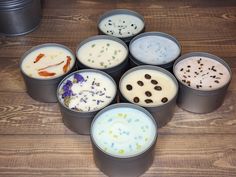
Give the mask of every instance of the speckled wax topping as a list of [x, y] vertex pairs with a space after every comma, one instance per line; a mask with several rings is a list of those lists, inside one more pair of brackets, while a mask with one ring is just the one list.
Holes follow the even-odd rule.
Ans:
[[145, 36], [138, 38], [131, 43], [130, 47], [130, 51], [133, 57], [141, 62], [148, 64], [159, 65], [165, 64], [170, 62], [174, 60], [178, 57], [180, 53], [180, 49], [178, 45], [173, 41], [165, 37], [153, 35], [149, 35], [151, 36]]
[[54, 45], [51, 46], [42, 46], [42, 48], [35, 49], [24, 58], [21, 65], [21, 68], [25, 74], [29, 76], [34, 78], [47, 79], [55, 78], [60, 76], [68, 72], [73, 66], [75, 61], [74, 57], [70, 51], [62, 47]]
[[217, 61], [213, 59], [207, 57], [193, 56], [195, 57], [190, 57], [182, 60], [178, 62], [174, 69], [175, 74], [178, 79], [184, 84], [192, 88], [199, 90], [213, 90], [221, 87], [227, 83], [229, 83], [228, 82], [230, 78], [230, 74], [228, 70], [224, 65]]
[[126, 58], [128, 53], [127, 49], [121, 44], [118, 42], [112, 40], [106, 39], [98, 39], [87, 42], [78, 49], [77, 53], [77, 57], [80, 62], [87, 66], [91, 68], [100, 69], [104, 69], [111, 68], [118, 65], [123, 62]]
[[154, 70], [150, 69], [138, 69], [126, 75], [125, 75], [120, 82], [120, 90], [123, 96], [128, 100], [133, 103], [135, 103], [142, 106], [156, 106], [164, 104], [171, 100], [176, 94], [177, 90], [177, 88], [173, 80], [166, 74], [159, 71]]
[[149, 148], [153, 143], [156, 137], [157, 130], [154, 123], [152, 119], [144, 113], [137, 109], [131, 108], [119, 107], [121, 108], [116, 108], [106, 111], [99, 116], [94, 122], [92, 126], [92, 137], [97, 145], [99, 147], [105, 152], [110, 155], [118, 157], [128, 157], [137, 155], [143, 152]]
[[98, 110], [106, 106], [111, 103], [111, 102], [114, 98], [116, 94], [116, 87], [112, 80], [100, 73], [94, 72], [83, 72], [79, 73], [75, 73], [64, 81], [61, 85], [59, 89], [59, 96], [61, 103], [62, 103], [67, 107], [72, 110], [80, 112], [89, 112]]
[[144, 22], [139, 18], [135, 16], [127, 14], [117, 14], [113, 15], [103, 19], [99, 24], [99, 28], [106, 34], [121, 38], [133, 36], [139, 33], [144, 27]]

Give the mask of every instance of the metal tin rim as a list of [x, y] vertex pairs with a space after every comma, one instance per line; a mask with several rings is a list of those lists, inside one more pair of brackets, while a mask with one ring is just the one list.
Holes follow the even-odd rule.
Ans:
[[[102, 152], [108, 156], [112, 158], [121, 159], [128, 159], [135, 158], [135, 159], [139, 156], [149, 151], [156, 143], [158, 135], [158, 130], [156, 122], [152, 115], [147, 110], [140, 106], [130, 103], [117, 103], [108, 106], [98, 112], [94, 118], [91, 124], [90, 133], [91, 140], [94, 145]], [[100, 115], [109, 110], [116, 108], [121, 108], [119, 107], [132, 108], [138, 110], [146, 114], [152, 121], [155, 127], [155, 136], [153, 141], [148, 148], [141, 152], [137, 154], [128, 156], [126, 157], [121, 157], [114, 155], [108, 153], [101, 149], [96, 143], [93, 137], [92, 130], [93, 125], [96, 120]]]
[[136, 35], [143, 31], [145, 28], [145, 21], [144, 17], [140, 14], [138, 12], [127, 9], [113, 9], [115, 10], [111, 10], [106, 12], [102, 15], [100, 16], [98, 21], [97, 24], [98, 29], [102, 32], [102, 33], [107, 34], [101, 30], [99, 26], [99, 25], [103, 19], [113, 15], [122, 14], [132, 15], [138, 18], [142, 21], [144, 25], [142, 29], [136, 34], [131, 36], [125, 37], [117, 37], [124, 40]]
[[109, 105], [115, 98], [117, 94], [117, 86], [114, 80], [111, 76], [104, 72], [99, 70], [91, 69], [81, 69], [83, 70], [78, 70], [73, 72], [69, 74], [61, 80], [59, 84], [58, 83], [57, 92], [57, 99], [59, 104], [68, 110], [72, 112], [74, 112], [80, 114], [84, 114], [93, 113], [97, 112], [105, 107], [107, 106], [105, 106], [97, 110], [91, 111], [81, 112], [73, 110], [72, 110], [67, 107], [62, 103], [61, 102], [60, 98], [59, 97], [59, 90], [64, 81], [68, 79], [70, 77], [76, 73], [92, 72], [101, 74], [105, 76], [110, 79], [113, 83], [115, 87], [115, 94], [114, 96], [107, 105]]
[[137, 66], [133, 68], [130, 69], [123, 74], [119, 82], [119, 87], [120, 93], [123, 97], [130, 102], [128, 99], [126, 99], [126, 98], [122, 92], [120, 88], [121, 88], [121, 83], [123, 79], [124, 78], [129, 74], [133, 72], [134, 71], [142, 69], [148, 69], [162, 72], [163, 73], [172, 79], [176, 86], [176, 92], [172, 98], [171, 100], [170, 100], [166, 103], [160, 105], [152, 106], [143, 106], [133, 103], [133, 104], [149, 109], [155, 109], [157, 107], [162, 107], [169, 103], [177, 96], [179, 87], [178, 85], [178, 81], [176, 80], [175, 76], [165, 69], [162, 68], [158, 66], [150, 65], [140, 65], [142, 66]]
[[86, 65], [80, 61], [77, 55], [78, 52], [81, 47], [85, 44], [89, 42], [94, 40], [105, 39], [114, 41], [119, 43], [124, 46], [127, 51], [127, 52], [126, 56], [125, 56], [123, 61], [117, 65], [114, 66], [109, 68], [101, 68], [103, 69], [97, 68], [93, 68], [91, 69], [103, 70], [101, 71], [113, 70], [117, 67], [121, 65], [127, 60], [129, 52], [128, 46], [120, 39], [116, 37], [108, 35], [94, 35], [96, 36], [92, 36], [84, 40], [77, 45], [76, 51], [76, 55], [77, 61], [81, 63], [85, 66], [89, 68], [91, 68], [90, 66]]
[[[44, 43], [46, 44], [41, 44], [33, 47], [28, 50], [21, 56], [20, 61], [20, 69], [23, 74], [28, 77], [36, 80], [45, 81], [53, 80], [64, 76], [65, 75], [70, 72], [75, 64], [76, 59], [72, 50], [66, 46], [61, 44], [55, 43]], [[74, 58], [72, 67], [65, 73], [62, 75], [60, 75], [57, 77], [45, 79], [41, 78], [37, 78], [31, 77], [24, 72], [22, 68], [22, 63], [25, 57], [35, 50], [39, 49], [43, 47], [47, 47], [50, 46], [48, 47], [53, 46], [51, 47], [55, 46], [60, 47], [67, 50], [68, 51], [69, 51]]]
[[0, 11], [16, 10], [19, 9], [23, 8], [28, 4], [32, 2], [34, 0], [13, 0], [9, 1], [10, 0], [6, 1], [0, 2]]
[[217, 61], [224, 65], [227, 69], [229, 71], [230, 77], [227, 83], [226, 83], [220, 87], [216, 89], [208, 90], [198, 90], [188, 86], [182, 83], [179, 78], [176, 77], [177, 81], [178, 79], [179, 83], [194, 92], [197, 92], [199, 94], [209, 94], [215, 91], [217, 91], [223, 88], [229, 84], [231, 82], [232, 78], [232, 73], [231, 69], [227, 63], [224, 60], [217, 56], [209, 53], [203, 52], [189, 52], [191, 53], [187, 53], [179, 57], [175, 62], [173, 66], [173, 72], [175, 76], [176, 76], [175, 65], [176, 67], [177, 63], [187, 58], [197, 56], [203, 57], [207, 57], [209, 58]]
[[[157, 64], [154, 66], [164, 66], [169, 64], [175, 61], [181, 54], [182, 48], [180, 42], [173, 36], [169, 34], [162, 32], [154, 31], [150, 31], [152, 32], [145, 32], [140, 34], [136, 36], [130, 41], [129, 46], [129, 50], [131, 47], [131, 46], [135, 40], [136, 40], [143, 37], [150, 36], [157, 36], [164, 37], [172, 41], [176, 44], [177, 44], [178, 48], [179, 48], [179, 52], [178, 56], [169, 62], [162, 64]], [[135, 58], [131, 52], [130, 50], [130, 54], [132, 58], [132, 59], [146, 65], [150, 65], [150, 64], [142, 62]]]

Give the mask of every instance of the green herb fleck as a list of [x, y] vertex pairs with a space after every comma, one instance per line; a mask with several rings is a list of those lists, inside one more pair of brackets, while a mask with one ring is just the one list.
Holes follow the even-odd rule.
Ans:
[[96, 44], [94, 44], [90, 47], [94, 48]]
[[107, 43], [106, 46], [109, 47], [110, 45], [111, 44]]

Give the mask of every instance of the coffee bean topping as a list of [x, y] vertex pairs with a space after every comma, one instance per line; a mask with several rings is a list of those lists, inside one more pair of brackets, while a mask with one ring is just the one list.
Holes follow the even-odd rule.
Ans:
[[155, 80], [151, 80], [151, 83], [155, 85], [159, 83]]
[[160, 86], [155, 86], [154, 89], [160, 91], [162, 90], [162, 87]]
[[138, 97], [134, 97], [133, 101], [136, 103], [138, 103], [140, 101]]
[[152, 103], [154, 102], [150, 99], [146, 99], [145, 101], [147, 104]]
[[164, 97], [160, 100], [164, 103], [166, 103], [168, 100], [168, 98]]
[[132, 85], [128, 84], [129, 85], [126, 85], [127, 90], [132, 90], [133, 86], [132, 88]]
[[146, 91], [145, 94], [147, 97], [151, 97], [152, 95], [153, 94], [149, 91]]
[[137, 83], [139, 86], [143, 86], [145, 84], [141, 81], [137, 81]]
[[145, 78], [147, 79], [151, 79], [151, 76], [149, 74], [145, 74]]

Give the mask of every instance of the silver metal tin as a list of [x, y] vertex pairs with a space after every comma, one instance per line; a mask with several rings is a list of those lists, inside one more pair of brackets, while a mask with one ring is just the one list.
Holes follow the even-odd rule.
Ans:
[[107, 35], [96, 35], [98, 36], [93, 36], [86, 39], [79, 44], [76, 50], [76, 54], [77, 58], [78, 67], [82, 69], [95, 69], [97, 68], [92, 68], [89, 66], [87, 66], [80, 62], [80, 61], [77, 55], [78, 51], [80, 48], [80, 47], [89, 42], [94, 40], [101, 39], [106, 39], [118, 42], [119, 43], [124, 46], [127, 50], [127, 56], [126, 56], [124, 61], [118, 65], [110, 68], [102, 69], [97, 69], [106, 72], [108, 74], [113, 77], [114, 80], [118, 83], [120, 78], [122, 75], [127, 69], [129, 64], [128, 57], [128, 50], [129, 52], [127, 45], [121, 40], [115, 37]]
[[[180, 54], [174, 59], [172, 61], [165, 64], [160, 65], [156, 65], [154, 66], [158, 66], [168, 70], [172, 72], [173, 65], [175, 61], [181, 54], [181, 46], [180, 44], [176, 38], [166, 33], [160, 32], [146, 32], [138, 35], [130, 41], [129, 45], [129, 49], [130, 48], [133, 42], [138, 39], [146, 36], [159, 36], [167, 38], [177, 44], [180, 50]], [[130, 52], [129, 56], [130, 60], [130, 66], [133, 67], [141, 65], [146, 65], [149, 63], [144, 63], [135, 58]]]
[[105, 35], [107, 34], [103, 32], [99, 27], [100, 22], [104, 19], [110, 16], [119, 14], [123, 14], [130, 15], [134, 16], [138, 18], [143, 22], [144, 26], [142, 30], [138, 33], [132, 36], [128, 37], [120, 38], [122, 40], [126, 43], [128, 44], [131, 40], [133, 38], [137, 35], [145, 31], [145, 21], [143, 16], [138, 13], [137, 12], [126, 9], [114, 9], [116, 10], [111, 10], [104, 13], [99, 19], [97, 25], [98, 30], [99, 34], [105, 34]]
[[[75, 57], [72, 51], [67, 47], [63, 45], [54, 43], [47, 43], [45, 44], [39, 45], [34, 47], [30, 49], [24, 53], [20, 60], [20, 67], [21, 73], [23, 77], [26, 87], [28, 94], [34, 99], [38, 101], [45, 102], [57, 102], [57, 99], [56, 90], [59, 83], [65, 76], [71, 72], [76, 69], [75, 62]], [[22, 63], [25, 57], [29, 54], [35, 50], [45, 47], [47, 47], [48, 46], [57, 46], [65, 49], [69, 51], [74, 57], [73, 63], [73, 67], [66, 73], [61, 76], [55, 78], [47, 79], [34, 78], [29, 76], [23, 71], [22, 67]]]
[[175, 75], [175, 67], [177, 63], [186, 58], [195, 56], [206, 57], [213, 59], [219, 62], [225, 66], [228, 70], [231, 76], [229, 82], [222, 87], [217, 89], [208, 91], [198, 90], [192, 88], [185, 85], [177, 78], [179, 82], [179, 93], [177, 101], [178, 106], [182, 108], [187, 111], [195, 113], [206, 113], [211, 112], [215, 110], [221, 106], [224, 100], [224, 98], [227, 92], [227, 89], [230, 83], [232, 77], [232, 73], [230, 68], [226, 62], [222, 59], [214, 55], [208, 53], [200, 52], [192, 52], [183, 55], [176, 60], [173, 67], [173, 71]]
[[[125, 157], [123, 158], [110, 155], [105, 152], [98, 146], [97, 146], [95, 141], [94, 140], [92, 134], [91, 137], [91, 141], [92, 143], [94, 160], [97, 167], [105, 174], [109, 176], [116, 177], [131, 177], [138, 176], [146, 172], [152, 164], [154, 159], [154, 152], [157, 139], [158, 135], [156, 130], [156, 132], [155, 139], [149, 148], [140, 154], [136, 155], [137, 156]], [[103, 113], [109, 110], [120, 107], [133, 108], [138, 110], [141, 111], [147, 115], [152, 119], [156, 127], [156, 125], [155, 121], [151, 114], [148, 111], [141, 107], [133, 104], [127, 103], [118, 103], [107, 107], [100, 111], [95, 117], [91, 125], [92, 128], [92, 126], [94, 121]]]
[[39, 0], [9, 0], [5, 1], [5, 0], [0, 2], [0, 35], [10, 36], [14, 36], [26, 34], [36, 29], [38, 26], [40, 22], [41, 18], [41, 1]]
[[[162, 127], [168, 123], [170, 121], [174, 114], [178, 92], [178, 83], [175, 77], [168, 71], [162, 68], [157, 66], [147, 65], [141, 65], [143, 66], [138, 66], [133, 68], [129, 70], [121, 77], [119, 85], [119, 88], [121, 88], [121, 82], [124, 77], [130, 73], [131, 73], [137, 70], [144, 69], [149, 69], [159, 71], [165, 74], [171, 78], [175, 84], [177, 89], [175, 96], [170, 100], [166, 103], [158, 106], [141, 106], [143, 107], [149, 111], [155, 119], [157, 124], [158, 128]], [[120, 101], [123, 102], [130, 102], [126, 98], [121, 91], [121, 89], [119, 89], [120, 91], [119, 95], [120, 97]]]
[[[102, 108], [96, 111], [84, 112], [80, 112], [73, 110], [72, 110], [67, 107], [62, 103], [61, 102], [59, 98], [59, 89], [61, 85], [67, 79], [76, 73], [91, 72], [99, 73], [102, 74], [111, 80], [114, 84], [117, 89], [116, 84], [112, 77], [102, 71], [91, 69], [82, 69], [84, 70], [79, 70], [71, 73], [64, 78], [59, 84], [57, 90], [57, 97], [60, 109], [62, 116], [63, 123], [70, 129], [73, 131], [79, 133], [77, 134], [82, 134], [86, 135], [90, 134], [90, 126], [92, 121], [94, 117]], [[114, 97], [115, 98], [112, 98], [110, 103], [108, 103], [108, 105], [116, 102], [116, 93]]]

